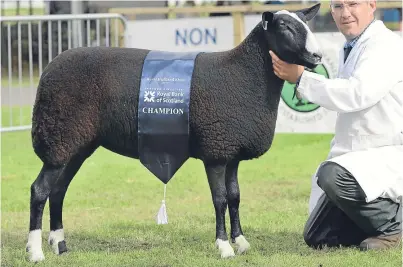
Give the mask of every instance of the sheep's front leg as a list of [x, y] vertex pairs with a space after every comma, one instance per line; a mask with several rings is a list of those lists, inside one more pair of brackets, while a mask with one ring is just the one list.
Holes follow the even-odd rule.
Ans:
[[227, 200], [227, 194], [225, 182], [225, 171], [226, 167], [225, 165], [209, 164], [205, 163], [205, 167], [212, 196], [212, 198], [215, 210], [216, 220], [216, 245], [218, 248], [222, 258], [230, 257], [235, 255], [234, 251], [229, 242], [226, 230], [225, 223], [225, 215], [228, 201]]
[[236, 244], [238, 254], [246, 252], [250, 247], [250, 245], [243, 235], [239, 215], [240, 193], [237, 174], [238, 172], [239, 161], [228, 163], [226, 170], [226, 186], [228, 202], [229, 211], [231, 224], [231, 236], [232, 242]]

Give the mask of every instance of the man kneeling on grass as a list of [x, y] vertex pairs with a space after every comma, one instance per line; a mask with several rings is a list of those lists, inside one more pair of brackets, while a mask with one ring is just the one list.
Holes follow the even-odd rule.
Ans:
[[403, 151], [403, 39], [385, 27], [382, 21], [374, 19], [374, 13], [376, 9], [376, 1], [354, 1], [348, 0], [340, 1], [332, 0], [330, 4], [332, 15], [340, 32], [345, 36], [347, 41], [340, 53], [341, 58], [338, 78], [330, 79], [306, 70], [301, 66], [284, 62], [271, 52], [274, 70], [278, 77], [296, 84], [296, 93], [298, 98], [303, 98], [338, 113], [334, 137], [331, 143], [331, 150], [326, 161], [319, 166], [313, 178], [310, 205], [310, 215], [304, 229], [304, 238], [307, 244], [315, 248], [341, 246], [357, 246], [362, 250], [391, 248], [399, 245], [402, 238]]

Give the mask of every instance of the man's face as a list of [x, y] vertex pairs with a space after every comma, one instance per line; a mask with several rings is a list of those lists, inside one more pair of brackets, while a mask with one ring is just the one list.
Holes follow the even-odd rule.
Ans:
[[360, 0], [356, 1], [350, 0], [331, 0], [331, 9], [333, 18], [340, 32], [348, 39], [352, 39], [360, 34], [369, 24], [372, 20], [376, 9], [376, 1], [368, 1]]

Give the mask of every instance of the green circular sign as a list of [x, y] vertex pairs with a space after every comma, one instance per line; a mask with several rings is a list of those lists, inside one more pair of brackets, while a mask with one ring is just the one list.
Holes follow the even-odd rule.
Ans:
[[[320, 107], [319, 105], [315, 104], [304, 99], [300, 99], [300, 100], [295, 96], [293, 100], [294, 91], [296, 84], [290, 83], [289, 82], [285, 81], [282, 91], [281, 96], [282, 100], [286, 103], [286, 105], [295, 111], [300, 112], [310, 112], [314, 111]], [[317, 73], [326, 77], [327, 78], [329, 78], [329, 74], [327, 70], [323, 64], [322, 65], [318, 65], [315, 69], [311, 70], [307, 70]]]

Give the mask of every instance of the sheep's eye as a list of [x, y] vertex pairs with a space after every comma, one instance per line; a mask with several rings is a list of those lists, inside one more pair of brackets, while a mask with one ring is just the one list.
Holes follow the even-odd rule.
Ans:
[[279, 23], [279, 26], [286, 26], [285, 22], [281, 20]]

